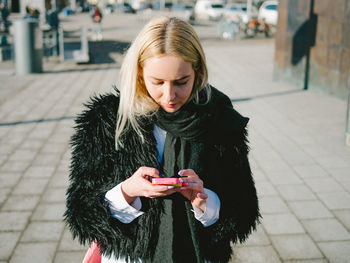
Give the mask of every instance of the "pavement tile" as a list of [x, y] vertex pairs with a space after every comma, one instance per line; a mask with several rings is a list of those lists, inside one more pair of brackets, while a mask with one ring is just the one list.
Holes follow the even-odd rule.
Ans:
[[299, 219], [308, 219], [325, 218], [329, 218], [333, 217], [333, 214], [318, 200], [312, 200], [308, 201], [294, 201], [288, 202], [289, 206], [295, 214]]
[[262, 182], [267, 181], [267, 178], [264, 173], [260, 168], [258, 169], [256, 169], [252, 168], [253, 177], [255, 182]]
[[350, 230], [350, 210], [334, 210], [333, 212], [341, 223], [348, 229], [349, 232]]
[[344, 190], [342, 186], [336, 182], [333, 178], [329, 177], [327, 178], [308, 178], [304, 179], [305, 183], [315, 192], [319, 193], [326, 192], [337, 192], [342, 191]]
[[57, 253], [53, 262], [54, 263], [73, 263], [82, 262], [84, 258], [86, 251], [77, 251], [69, 252], [65, 251], [63, 252], [59, 252]]
[[22, 141], [24, 138], [24, 134], [21, 135], [23, 136], [13, 136], [13, 134], [11, 133], [6, 134], [8, 135], [3, 136], [2, 140], [5, 142], [7, 143], [5, 144], [10, 144], [16, 146], [14, 145], [19, 145]]
[[49, 185], [50, 188], [67, 188], [69, 184], [69, 172], [61, 172], [57, 171], [51, 178]]
[[49, 138], [48, 143], [54, 143], [58, 144], [60, 143], [64, 145], [68, 145], [70, 140], [71, 134], [63, 134], [55, 133]]
[[41, 140], [45, 140], [51, 135], [53, 128], [49, 123], [44, 123], [46, 124], [41, 124], [41, 126], [39, 126], [32, 130], [28, 135], [27, 140], [33, 140], [31, 139]]
[[349, 168], [350, 170], [349, 162], [346, 162], [344, 158], [337, 156], [336, 156], [332, 154], [332, 155], [317, 157], [315, 157], [316, 161], [323, 167], [327, 169], [338, 168]]
[[278, 195], [278, 193], [275, 188], [270, 182], [266, 181], [258, 181], [260, 182], [256, 182], [256, 189], [259, 197], [260, 196], [274, 196]]
[[63, 220], [63, 215], [65, 211], [65, 204], [63, 203], [52, 203], [48, 204], [39, 204], [36, 209], [33, 215], [32, 220], [53, 221], [59, 221]]
[[77, 239], [73, 240], [72, 237], [72, 235], [68, 229], [67, 227], [64, 231], [64, 233], [58, 249], [60, 251], [85, 251], [85, 253], [88, 249], [88, 246], [84, 246], [80, 244], [79, 243]]
[[61, 160], [61, 161], [58, 166], [57, 169], [58, 172], [69, 172], [70, 161]]
[[60, 143], [46, 143], [44, 147], [41, 149], [41, 153], [50, 154], [54, 153], [56, 154], [60, 154], [64, 152], [68, 149], [68, 145], [67, 145]]
[[268, 214], [286, 213], [290, 212], [289, 208], [287, 206], [283, 200], [283, 199], [278, 196], [268, 196], [266, 197], [260, 197], [259, 199], [260, 211], [263, 215]]
[[55, 167], [60, 163], [61, 154], [55, 153], [42, 153], [38, 155], [32, 164], [34, 166], [45, 166], [54, 168]]
[[342, 181], [342, 185], [350, 194], [350, 181], [344, 181], [343, 183]]
[[281, 262], [276, 252], [273, 248], [272, 246], [260, 246], [256, 247], [236, 247], [234, 248], [233, 257], [229, 263], [255, 263], [260, 262], [277, 263]]
[[0, 205], [2, 205], [6, 200], [10, 194], [11, 190], [11, 188], [1, 188], [0, 197]]
[[318, 143], [316, 142], [317, 143], [312, 143], [305, 145], [302, 147], [305, 152], [311, 156], [314, 157], [326, 156], [330, 154], [330, 152]]
[[0, 223], [1, 221], [0, 227], [0, 231], [20, 231], [24, 230], [31, 215], [31, 212], [0, 212]]
[[337, 168], [329, 169], [329, 172], [333, 178], [335, 178], [338, 182], [349, 181], [350, 179], [349, 168], [345, 167], [347, 168]]
[[64, 203], [66, 199], [65, 192], [66, 194], [66, 189], [62, 188], [47, 188], [47, 189], [43, 196], [42, 201], [44, 203], [55, 203], [59, 202], [60, 203]]
[[0, 168], [0, 173], [9, 172], [24, 172], [30, 165], [30, 161], [26, 160], [22, 160], [20, 161], [6, 161]]
[[37, 166], [34, 164], [30, 167], [27, 170], [24, 174], [24, 177], [27, 178], [49, 178], [53, 175], [55, 168], [54, 166], [45, 166], [48, 164], [44, 162], [40, 165], [42, 166]]
[[271, 235], [295, 234], [305, 233], [305, 231], [303, 227], [298, 220], [293, 214], [287, 213], [285, 214], [271, 214], [263, 215], [263, 217], [262, 224], [263, 224], [265, 228], [267, 233]]
[[329, 209], [333, 210], [342, 209], [350, 209], [350, 195], [348, 192], [342, 191], [338, 191], [340, 192], [320, 193], [318, 195], [319, 197]]
[[253, 149], [251, 150], [254, 155], [254, 156], [258, 161], [263, 162], [279, 161], [283, 162], [279, 153], [275, 151], [272, 147], [265, 144], [255, 144]]
[[8, 159], [8, 155], [6, 155], [0, 154], [0, 168], [2, 164]]
[[334, 218], [328, 218], [324, 219], [318, 219], [306, 220], [302, 220], [302, 224], [303, 224], [307, 231], [312, 237], [315, 241], [333, 241], [346, 240], [350, 240], [350, 235], [346, 228], [341, 224], [340, 224], [338, 220]]
[[7, 261], [11, 255], [19, 239], [21, 232], [0, 232], [0, 260], [4, 260]]
[[313, 259], [307, 260], [309, 259], [303, 260], [284, 260], [283, 263], [329, 263], [329, 261], [328, 260], [324, 258], [325, 259]]
[[15, 196], [9, 196], [9, 197], [4, 204], [2, 208], [2, 211], [31, 211], [35, 208], [38, 203], [40, 198], [36, 194], [36, 196], [17, 195]]
[[22, 237], [21, 238], [21, 242], [34, 242], [55, 241], [59, 241], [61, 235], [64, 228], [64, 224], [62, 221], [52, 222], [44, 222], [32, 221], [27, 227], [24, 232]]
[[282, 171], [274, 171], [266, 172], [267, 177], [268, 177], [273, 185], [284, 185], [297, 184], [301, 184], [302, 182], [300, 178], [290, 169]]
[[317, 165], [312, 164], [312, 165], [297, 166], [293, 166], [293, 168], [296, 172], [301, 178], [310, 178], [327, 177], [328, 175], [326, 171], [321, 167]]
[[0, 153], [2, 155], [6, 155], [6, 156], [13, 152], [16, 147], [15, 145], [6, 143], [5, 139], [0, 141], [1, 142]]
[[22, 178], [19, 183], [15, 187], [12, 193], [14, 195], [41, 195], [43, 192], [48, 180], [47, 178]]
[[35, 150], [31, 149], [32, 150], [15, 150], [11, 155], [9, 158], [9, 161], [23, 161], [21, 160], [28, 161], [32, 161], [34, 159], [37, 152]]
[[350, 241], [339, 241], [337, 242], [319, 242], [318, 245], [319, 246], [321, 250], [329, 260], [332, 263], [345, 263], [349, 262], [350, 256]]
[[257, 159], [257, 161], [259, 165], [265, 173], [267, 175], [271, 174], [269, 173], [275, 173], [273, 174], [280, 173], [284, 173], [290, 170], [291, 169], [289, 165], [284, 161], [283, 160], [277, 161], [272, 161], [274, 162], [262, 160]]
[[[1, 138], [2, 137], [4, 136], [10, 131], [11, 127], [9, 126], [1, 126], [0, 129], [0, 140]], [[1, 121], [1, 117], [0, 119]]]
[[30, 149], [37, 150], [44, 146], [44, 142], [43, 140], [35, 139], [31, 139], [29, 140], [24, 140], [20, 147], [20, 149]]
[[52, 262], [54, 258], [57, 244], [52, 242], [49, 243], [47, 242], [43, 243], [19, 243], [19, 244], [15, 250], [13, 255], [9, 263], [26, 263], [30, 262], [41, 263], [45, 263]]
[[289, 260], [312, 259], [323, 258], [322, 254], [315, 244], [308, 235], [289, 235], [271, 236], [271, 240], [274, 246], [283, 260]]
[[243, 246], [264, 246], [269, 245], [271, 244], [266, 233], [265, 232], [261, 224], [257, 227], [256, 231], [253, 232], [243, 244], [237, 243], [239, 244], [235, 244], [236, 247]]
[[302, 184], [292, 184], [290, 185], [280, 185], [276, 186], [277, 189], [283, 198], [288, 201], [292, 201], [309, 200], [314, 200], [317, 198], [316, 197], [309, 188]]

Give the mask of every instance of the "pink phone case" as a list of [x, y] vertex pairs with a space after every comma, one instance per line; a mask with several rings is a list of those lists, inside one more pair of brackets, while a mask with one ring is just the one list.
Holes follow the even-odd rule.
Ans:
[[177, 186], [182, 186], [182, 184], [179, 179], [180, 178], [152, 178], [152, 184], [159, 185]]

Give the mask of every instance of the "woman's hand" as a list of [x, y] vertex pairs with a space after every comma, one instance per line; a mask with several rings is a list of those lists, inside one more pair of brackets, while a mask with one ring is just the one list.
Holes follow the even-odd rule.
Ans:
[[172, 194], [177, 190], [171, 189], [167, 186], [157, 185], [152, 185], [150, 181], [148, 180], [149, 176], [155, 177], [159, 177], [159, 172], [157, 169], [149, 167], [140, 167], [134, 174], [123, 182], [121, 188], [125, 199], [130, 205], [137, 197], [142, 196], [149, 198], [153, 198], [165, 196]]
[[183, 183], [183, 187], [176, 189], [178, 191], [189, 200], [191, 201], [193, 207], [199, 208], [203, 212], [205, 212], [206, 206], [206, 200], [209, 196], [204, 192], [203, 183], [203, 182], [198, 176], [192, 169], [187, 169], [183, 170], [180, 170], [178, 174], [183, 177], [179, 180]]

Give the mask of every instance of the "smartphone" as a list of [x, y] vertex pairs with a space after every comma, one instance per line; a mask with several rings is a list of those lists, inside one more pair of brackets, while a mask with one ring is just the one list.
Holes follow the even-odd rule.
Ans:
[[154, 177], [151, 179], [151, 183], [155, 185], [163, 185], [170, 186], [181, 187], [182, 185], [181, 181], [180, 183], [180, 178], [163, 178], [165, 177], [155, 178]]

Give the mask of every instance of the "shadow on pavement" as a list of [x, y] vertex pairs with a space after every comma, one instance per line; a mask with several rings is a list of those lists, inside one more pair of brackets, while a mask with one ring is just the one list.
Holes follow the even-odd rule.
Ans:
[[276, 92], [264, 94], [256, 95], [248, 97], [238, 98], [233, 98], [232, 97], [231, 102], [238, 102], [249, 101], [255, 99], [269, 97], [284, 95], [290, 94], [293, 93], [297, 93], [305, 91], [304, 89], [294, 89], [292, 90], [283, 91], [279, 92]]
[[[77, 72], [92, 71], [96, 71], [110, 69], [120, 69], [120, 66], [116, 66], [110, 67], [111, 66], [103, 67], [86, 67], [76, 68], [76, 66], [69, 69], [69, 68], [61, 70], [44, 70], [46, 71], [41, 74], [43, 74], [47, 73], [50, 74], [54, 73], [55, 74], [71, 72]], [[90, 65], [88, 64], [82, 64], [82, 66], [85, 65]]]
[[92, 58], [91, 64], [102, 64], [115, 63], [116, 61], [109, 55], [112, 53], [118, 53], [123, 54], [129, 47], [131, 43], [127, 42], [122, 42], [111, 40], [104, 40], [102, 41], [89, 41], [89, 51]]

